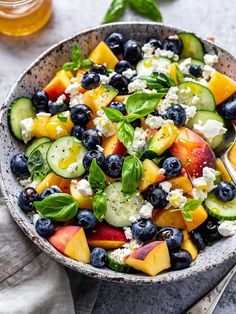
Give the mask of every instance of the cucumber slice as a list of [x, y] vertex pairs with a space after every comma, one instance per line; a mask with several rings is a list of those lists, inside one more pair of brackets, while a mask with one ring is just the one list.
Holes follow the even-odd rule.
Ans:
[[87, 151], [80, 141], [76, 137], [70, 136], [66, 136], [58, 139], [53, 143], [48, 151], [47, 156], [47, 160], [50, 167], [56, 174], [62, 177], [67, 178], [75, 178], [82, 175], [86, 171], [82, 164], [83, 158]]
[[203, 60], [204, 58], [204, 48], [202, 43], [198, 37], [195, 34], [186, 32], [182, 32], [178, 34], [179, 38], [182, 40], [183, 44], [183, 51], [181, 55], [182, 58], [187, 58], [191, 57], [191, 58], [199, 60]]
[[[218, 114], [215, 112], [204, 110], [199, 110], [194, 117], [188, 121], [187, 126], [188, 128], [193, 129], [194, 124], [199, 124], [199, 123], [203, 125], [209, 120], [213, 120], [221, 122], [223, 125], [224, 127], [224, 121], [222, 117]], [[212, 140], [214, 141], [209, 141], [206, 137], [205, 139], [208, 143], [212, 149], [215, 149], [221, 145], [224, 139], [224, 135], [218, 135]]]
[[105, 191], [107, 206], [107, 210], [104, 219], [111, 225], [117, 227], [126, 227], [131, 225], [131, 222], [129, 220], [130, 216], [133, 216], [138, 214], [141, 207], [144, 203], [144, 200], [142, 196], [138, 191], [126, 198], [122, 191], [122, 186], [121, 182], [115, 182], [106, 187]]
[[[197, 65], [201, 67], [203, 70], [204, 64], [205, 66], [204, 62], [201, 61], [196, 59], [191, 58], [191, 65]], [[178, 63], [181, 64], [183, 62], [184, 62], [185, 59], [180, 59]]]
[[214, 192], [210, 192], [212, 193], [209, 193], [208, 197], [205, 201], [205, 203], [207, 210], [211, 216], [215, 217], [221, 220], [235, 220], [236, 218], [236, 197], [231, 201], [227, 202], [223, 202], [217, 199], [215, 196]]
[[[178, 102], [187, 106], [192, 106], [193, 97], [196, 96], [200, 99], [197, 103], [194, 103], [194, 106], [196, 106], [197, 110], [202, 110], [215, 111], [216, 106], [214, 97], [210, 90], [206, 87], [200, 84], [193, 82], [186, 82], [182, 83], [178, 86], [179, 90], [177, 94], [178, 94]], [[189, 89], [189, 87], [191, 91], [188, 93], [182, 91], [186, 90]]]
[[136, 67], [137, 75], [140, 76], [144, 76], [151, 75], [153, 72], [153, 67], [154, 63], [161, 67], [162, 66], [171, 64], [172, 62], [170, 59], [162, 57], [154, 57], [150, 58], [145, 58], [138, 62], [137, 66]]
[[121, 264], [116, 261], [112, 258], [111, 253], [114, 251], [108, 251], [107, 254], [108, 258], [107, 260], [107, 264], [108, 268], [109, 268], [115, 271], [125, 273], [131, 273], [135, 270], [133, 268], [125, 264]]
[[21, 141], [23, 140], [21, 132], [21, 128], [20, 123], [23, 120], [27, 118], [34, 118], [36, 115], [36, 109], [33, 107], [31, 99], [26, 97], [22, 97], [15, 99], [11, 104], [8, 109], [8, 122], [9, 128], [14, 137]]
[[33, 140], [29, 146], [28, 147], [25, 154], [26, 154], [27, 157], [31, 156], [30, 155], [34, 150], [35, 149], [40, 145], [48, 142], [52, 142], [51, 141], [50, 139], [46, 137], [44, 137], [37, 139]]

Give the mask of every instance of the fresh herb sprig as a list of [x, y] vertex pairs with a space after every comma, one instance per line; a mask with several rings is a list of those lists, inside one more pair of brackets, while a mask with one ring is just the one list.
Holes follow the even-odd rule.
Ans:
[[124, 194], [132, 194], [135, 192], [138, 187], [142, 177], [143, 173], [143, 165], [139, 158], [136, 156], [132, 155], [125, 158], [122, 170], [122, 190]]
[[81, 68], [89, 68], [92, 64], [93, 63], [91, 60], [87, 59], [83, 59], [83, 55], [81, 50], [79, 46], [75, 43], [72, 47], [71, 54], [71, 61], [64, 64], [62, 67], [65, 71], [68, 71], [77, 70]]
[[162, 22], [162, 16], [159, 8], [155, 0], [112, 0], [111, 4], [106, 13], [103, 19], [102, 23], [109, 23], [114, 22], [120, 19], [120, 18], [123, 14], [125, 10], [128, 6], [133, 10], [139, 14], [143, 16], [147, 17], [152, 20], [158, 22]]
[[151, 75], [145, 76], [141, 76], [138, 78], [146, 82], [148, 88], [150, 89], [154, 89], [158, 91], [166, 91], [171, 87], [176, 85], [174, 80], [168, 75], [164, 73], [157, 72], [153, 72]]
[[43, 156], [40, 151], [36, 149], [30, 155], [28, 161], [28, 168], [31, 175], [31, 177], [32, 181], [39, 180], [43, 179], [50, 171], [50, 168], [46, 160], [44, 160]]
[[199, 207], [202, 203], [202, 200], [189, 199], [185, 204], [183, 208], [179, 209], [175, 209], [171, 211], [181, 211], [183, 216], [185, 220], [190, 222], [194, 219], [193, 218], [191, 214], [191, 211], [193, 211]]

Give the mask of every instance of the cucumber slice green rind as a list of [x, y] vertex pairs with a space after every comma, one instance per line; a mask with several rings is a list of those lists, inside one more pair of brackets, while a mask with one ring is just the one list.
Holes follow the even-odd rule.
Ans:
[[40, 145], [48, 142], [52, 142], [51, 141], [49, 138], [45, 137], [37, 139], [36, 139], [32, 141], [30, 145], [28, 147], [25, 154], [26, 154], [27, 157], [29, 157], [29, 155]]
[[[72, 179], [82, 175], [85, 171], [85, 169], [82, 162], [83, 158], [87, 151], [80, 141], [75, 137], [71, 136], [66, 136], [58, 139], [54, 142], [53, 143], [47, 153], [47, 160], [50, 167], [54, 173], [64, 178], [70, 178]], [[76, 162], [78, 164], [77, 168], [73, 171], [71, 172], [67, 170], [69, 166], [65, 169], [60, 168], [59, 163], [70, 155], [70, 150], [73, 144], [77, 145], [79, 149], [79, 153], [76, 158], [72, 163]]]
[[153, 71], [152, 66], [148, 67], [145, 66], [145, 62], [150, 61], [150, 62], [153, 61], [157, 62], [157, 61], [161, 64], [159, 65], [166, 64], [170, 64], [173, 62], [170, 59], [162, 57], [153, 57], [151, 58], [145, 58], [139, 61], [136, 67], [137, 75], [140, 76], [144, 76], [151, 75]]
[[203, 61], [204, 57], [204, 49], [203, 45], [201, 41], [195, 34], [186, 32], [182, 32], [178, 34], [179, 38], [182, 40], [183, 44], [183, 51], [181, 55], [181, 58], [187, 58], [191, 57], [191, 58]]
[[141, 207], [144, 203], [144, 199], [138, 191], [126, 198], [122, 191], [122, 186], [121, 182], [115, 182], [107, 186], [104, 192], [105, 192], [107, 205], [107, 210], [104, 219], [111, 225], [117, 227], [126, 227], [131, 225], [131, 222], [129, 220], [130, 216], [138, 214]]
[[[200, 84], [193, 82], [185, 82], [183, 83], [182, 83], [178, 86], [179, 90], [177, 94], [178, 94], [178, 102], [187, 106], [192, 106], [192, 100], [194, 96], [198, 96], [199, 100], [197, 104], [193, 105], [196, 106], [197, 110], [202, 110], [215, 111], [216, 106], [214, 97], [210, 90], [206, 87]], [[192, 90], [189, 94], [184, 93], [180, 92], [184, 89], [185, 91], [188, 87]]]
[[17, 139], [22, 141], [23, 140], [21, 132], [20, 122], [25, 119], [28, 118], [34, 118], [36, 115], [36, 109], [33, 107], [31, 99], [26, 97], [22, 97], [15, 99], [11, 104], [8, 109], [8, 122], [9, 128], [13, 136]]
[[[218, 113], [210, 111], [204, 110], [199, 110], [194, 117], [188, 121], [187, 126], [188, 128], [193, 129], [193, 125], [199, 123], [200, 120], [202, 124], [204, 124], [209, 120], [213, 120], [221, 122], [223, 125], [224, 127], [224, 121], [223, 119]], [[224, 140], [224, 135], [217, 135], [212, 142], [210, 141], [206, 138], [205, 139], [213, 150], [217, 148], [221, 145]]]
[[115, 261], [111, 256], [112, 251], [108, 251], [107, 254], [108, 255], [107, 264], [108, 268], [109, 268], [115, 271], [125, 273], [132, 273], [134, 271], [133, 268], [125, 264], [121, 264]]
[[211, 216], [215, 217], [221, 220], [235, 220], [236, 218], [236, 198], [229, 202], [223, 202], [217, 199], [215, 196], [214, 192], [210, 192], [212, 193], [209, 193], [208, 197], [205, 201], [206, 208], [208, 212]]

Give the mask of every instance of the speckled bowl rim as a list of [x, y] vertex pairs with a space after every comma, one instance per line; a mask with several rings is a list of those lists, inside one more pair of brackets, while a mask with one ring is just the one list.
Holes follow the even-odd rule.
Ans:
[[[4, 182], [5, 181], [1, 171], [0, 174], [0, 184], [4, 199], [12, 217], [28, 237], [44, 252], [63, 265], [68, 267], [85, 275], [98, 279], [106, 280], [120, 283], [139, 284], [161, 284], [167, 282], [174, 282], [186, 279], [190, 276], [205, 272], [219, 265], [235, 256], [236, 246], [227, 256], [217, 260], [214, 260], [211, 264], [205, 265], [200, 265], [194, 268], [194, 272], [191, 272], [191, 267], [186, 270], [165, 272], [154, 277], [150, 277], [145, 275], [135, 274], [126, 274], [115, 272], [109, 269], [98, 269], [88, 264], [84, 264], [71, 259], [58, 252], [53, 246], [47, 247], [46, 240], [40, 237], [34, 232], [27, 227], [27, 223], [17, 214], [19, 210], [10, 199]], [[87, 35], [91, 32], [109, 27], [123, 25], [128, 27], [132, 25], [157, 26], [170, 29], [174, 32], [180, 32], [185, 30], [169, 25], [160, 23], [148, 22], [121, 22], [117, 23], [112, 23], [88, 29], [78, 33], [58, 42], [45, 51], [28, 66], [16, 80], [11, 88], [1, 109], [0, 114], [0, 124], [2, 124], [3, 114], [7, 109], [6, 105], [9, 101], [12, 94], [22, 79], [32, 67], [37, 66], [38, 63], [60, 45], [68, 41], [71, 41], [81, 35]], [[234, 58], [229, 52], [219, 46], [200, 37], [204, 44], [210, 44], [213, 48], [219, 49]], [[1, 169], [2, 171], [2, 159], [1, 161]]]

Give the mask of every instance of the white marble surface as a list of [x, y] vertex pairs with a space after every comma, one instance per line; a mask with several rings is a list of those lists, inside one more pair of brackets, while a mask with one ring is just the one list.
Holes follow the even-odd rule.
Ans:
[[[11, 85], [22, 70], [42, 52], [56, 42], [82, 30], [99, 24], [110, 0], [69, 0], [54, 0], [54, 16], [46, 27], [36, 34], [25, 38], [11, 38], [0, 35], [0, 103], [3, 101]], [[136, 313], [181, 313], [193, 302], [197, 300], [207, 292], [227, 271], [236, 261], [231, 260], [220, 267], [198, 277], [187, 281], [183, 281], [177, 284], [149, 287], [139, 287], [103, 282], [95, 306], [94, 313]], [[228, 50], [236, 56], [236, 49], [235, 40], [236, 36], [235, 15], [236, 0], [159, 0], [165, 23], [192, 31], [204, 37], [216, 37], [217, 42]], [[215, 314], [232, 314], [236, 312], [236, 278], [233, 279], [216, 309]], [[129, 21], [144, 19], [128, 11], [122, 19]]]

